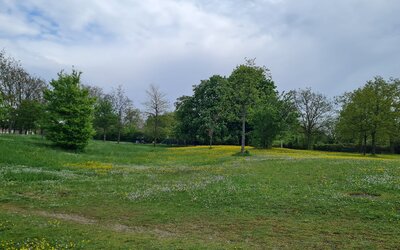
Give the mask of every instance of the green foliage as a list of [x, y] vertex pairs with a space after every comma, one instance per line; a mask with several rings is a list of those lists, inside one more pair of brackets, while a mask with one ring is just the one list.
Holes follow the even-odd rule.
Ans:
[[41, 103], [37, 101], [33, 100], [23, 100], [16, 110], [15, 113], [16, 118], [15, 119], [16, 122], [15, 127], [21, 131], [19, 132], [25, 131], [34, 130], [42, 127], [44, 125], [42, 124], [44, 117], [44, 105]]
[[195, 108], [195, 104], [193, 96], [183, 96], [178, 98], [175, 104], [175, 111], [176, 123], [174, 128], [173, 128], [176, 139], [180, 142], [186, 145], [194, 142], [195, 140], [199, 125], [197, 124], [198, 120], [198, 113]]
[[[175, 120], [175, 114], [171, 112], [167, 113], [165, 113], [157, 116], [157, 120], [158, 126], [157, 124], [158, 129], [157, 134], [158, 138], [161, 142], [165, 140], [168, 140], [172, 138], [174, 134]], [[146, 141], [151, 142], [153, 142], [154, 138], [154, 124], [156, 121], [156, 117], [154, 116], [150, 116], [146, 121], [144, 127], [144, 134], [146, 138]]]
[[267, 98], [261, 100], [256, 107], [252, 110], [250, 118], [251, 124], [253, 129], [252, 134], [252, 144], [262, 148], [270, 148], [273, 142], [278, 136], [282, 136], [291, 129], [294, 129], [297, 124], [297, 111], [295, 107], [293, 93], [282, 94], [279, 98], [275, 92], [271, 92]]
[[382, 77], [376, 77], [372, 80], [367, 82], [365, 86], [342, 96], [341, 101], [343, 105], [337, 126], [337, 129], [342, 138], [358, 142], [366, 148], [367, 144], [367, 139], [371, 137], [372, 150], [372, 154], [375, 154], [377, 141], [381, 138], [392, 138], [397, 135], [396, 130], [398, 126], [400, 117], [399, 112], [399, 102], [398, 98], [400, 95], [399, 82], [396, 80], [385, 81]]
[[8, 112], [6, 104], [3, 97], [1, 93], [0, 94], [0, 126], [1, 126], [5, 123]]
[[233, 111], [242, 123], [241, 142], [241, 153], [244, 153], [246, 140], [245, 138], [247, 117], [251, 109], [254, 108], [255, 104], [261, 100], [268, 98], [275, 90], [275, 86], [267, 68], [258, 66], [255, 65], [254, 60], [247, 60], [246, 64], [244, 64], [237, 66], [228, 78], [230, 91], [227, 91], [227, 95], [230, 100], [229, 104]]
[[118, 122], [118, 114], [115, 113], [113, 107], [112, 101], [110, 97], [109, 96], [105, 96], [97, 99], [97, 101], [95, 105], [94, 114], [94, 124], [95, 128], [101, 130], [101, 134], [103, 135], [103, 140], [106, 140], [107, 133], [112, 126], [116, 126]]
[[223, 122], [227, 120], [227, 115], [229, 108], [227, 104], [227, 98], [226, 94], [228, 85], [227, 79], [224, 77], [218, 75], [214, 75], [208, 79], [201, 81], [201, 83], [193, 88], [194, 93], [193, 97], [193, 101], [195, 104], [195, 108], [197, 115], [195, 119], [194, 123], [198, 124], [198, 133], [209, 137], [209, 146], [211, 147], [213, 143], [213, 136], [216, 131], [220, 131], [223, 127]]
[[46, 90], [44, 93], [45, 100], [47, 101], [46, 112], [47, 112], [46, 117], [47, 122], [46, 127], [46, 137], [57, 145], [63, 148], [76, 150], [80, 150], [84, 149], [94, 132], [92, 126], [94, 106], [94, 99], [90, 98], [88, 90], [80, 85], [80, 77], [81, 73], [73, 70], [71, 74], [67, 74], [63, 72], [58, 73], [58, 79], [50, 82], [52, 89]]

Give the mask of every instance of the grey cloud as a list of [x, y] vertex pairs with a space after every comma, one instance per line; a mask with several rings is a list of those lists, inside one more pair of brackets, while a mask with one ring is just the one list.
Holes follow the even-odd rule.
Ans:
[[[50, 80], [60, 69], [75, 66], [84, 72], [84, 80], [107, 89], [121, 84], [129, 90], [129, 94], [138, 106], [144, 101], [144, 89], [151, 83], [158, 85], [168, 94], [171, 100], [183, 94], [190, 94], [191, 86], [214, 74], [229, 74], [236, 65], [243, 62], [244, 57], [257, 57], [257, 62], [270, 68], [274, 79], [281, 90], [310, 86], [331, 96], [356, 88], [378, 73], [384, 77], [399, 76], [400, 61], [398, 57], [400, 50], [400, 20], [397, 16], [400, 10], [400, 2], [393, 0], [377, 1], [346, 0], [330, 1], [316, 1], [254, 0], [250, 1], [204, 0], [94, 1], [55, 1], [33, 0], [18, 2], [0, 0], [0, 4], [10, 9], [0, 15], [5, 21], [0, 27], [0, 47], [4, 47], [27, 67]], [[25, 12], [30, 9], [37, 9], [42, 15], [29, 22]], [[15, 33], [24, 35], [15, 37]]]

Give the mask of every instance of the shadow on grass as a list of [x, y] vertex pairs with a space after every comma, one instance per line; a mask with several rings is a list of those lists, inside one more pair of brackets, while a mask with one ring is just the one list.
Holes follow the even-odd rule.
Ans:
[[243, 153], [239, 152], [232, 154], [232, 156], [239, 157], [246, 157], [251, 156], [250, 152], [247, 150], [246, 149]]

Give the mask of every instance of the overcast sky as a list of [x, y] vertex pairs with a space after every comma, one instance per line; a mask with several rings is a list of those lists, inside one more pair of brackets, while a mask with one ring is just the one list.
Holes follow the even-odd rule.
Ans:
[[54, 1], [42, 0], [0, 0], [0, 49], [4, 48], [8, 54], [21, 61], [24, 67], [34, 74], [50, 80], [62, 69], [70, 70], [72, 65], [83, 72], [83, 82], [101, 87], [108, 91], [120, 84], [124, 87], [136, 106], [141, 107], [149, 84], [158, 85], [172, 103], [178, 96], [191, 94], [192, 86], [214, 74], [229, 75], [235, 66], [244, 62], [244, 57], [257, 58], [256, 64], [268, 66], [279, 91], [310, 87], [329, 96], [335, 96], [360, 86], [377, 74], [386, 77], [400, 77], [400, 1], [396, 0], [203, 0], [61, 0]]

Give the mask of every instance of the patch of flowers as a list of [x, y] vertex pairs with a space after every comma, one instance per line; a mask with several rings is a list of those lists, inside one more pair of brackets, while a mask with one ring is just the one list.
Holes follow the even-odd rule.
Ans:
[[83, 240], [79, 242], [70, 241], [66, 242], [57, 240], [51, 241], [45, 238], [34, 238], [32, 239], [28, 238], [21, 242], [20, 241], [6, 240], [0, 240], [0, 249], [13, 250], [32, 250], [30, 249], [39, 250], [45, 250], [52, 249], [50, 250], [63, 249], [84, 249], [86, 244], [90, 242]]
[[53, 170], [47, 170], [35, 167], [21, 166], [15, 166], [11, 167], [4, 167], [0, 169], [0, 178], [7, 179], [24, 179], [23, 175], [24, 176], [31, 176], [33, 177], [31, 178], [24, 178], [27, 179], [34, 179], [33, 176], [37, 176], [39, 180], [44, 178], [40, 178], [40, 176], [47, 177], [43, 179], [46, 179], [47, 181], [54, 180], [65, 179], [69, 178], [70, 179], [76, 177], [76, 175], [72, 172], [68, 170], [63, 170], [59, 171]]
[[357, 177], [353, 177], [348, 179], [349, 183], [350, 183], [358, 188], [374, 188], [378, 187], [382, 188], [386, 188], [394, 190], [400, 190], [400, 178], [396, 177], [385, 171], [378, 169], [376, 174], [365, 175], [363, 176]]
[[112, 170], [113, 169], [113, 165], [108, 163], [104, 163], [95, 161], [86, 161], [88, 162], [79, 163], [67, 164], [64, 166], [68, 167], [72, 167], [76, 168], [93, 170], [97, 173], [106, 173]]
[[[370, 175], [363, 178], [363, 182], [364, 182], [369, 185], [389, 185], [394, 184], [395, 178], [387, 173], [384, 173], [380, 175]], [[398, 189], [398, 186], [397, 187]]]
[[128, 199], [135, 201], [135, 200], [139, 200], [148, 198], [156, 195], [162, 193], [185, 192], [204, 189], [209, 185], [220, 182], [224, 181], [226, 177], [219, 175], [214, 176], [207, 178], [201, 179], [196, 181], [180, 182], [172, 183], [168, 185], [163, 186], [157, 185], [141, 191], [132, 192], [127, 195]]
[[56, 219], [52, 220], [50, 220], [46, 223], [50, 226], [53, 227], [58, 227], [60, 225], [60, 221]]

